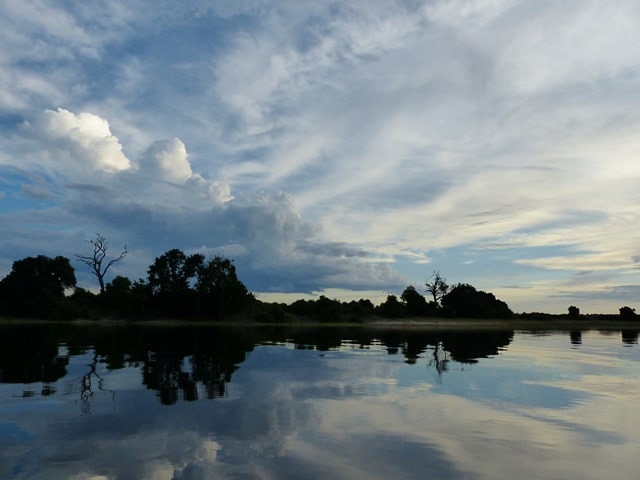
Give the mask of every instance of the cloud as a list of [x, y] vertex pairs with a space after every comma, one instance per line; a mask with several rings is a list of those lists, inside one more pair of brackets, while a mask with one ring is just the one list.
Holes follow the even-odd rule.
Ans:
[[190, 164], [187, 158], [187, 154], [185, 146], [179, 139], [175, 138], [167, 141], [158, 141], [148, 148], [139, 163], [142, 173], [157, 177], [171, 181], [184, 182], [193, 176]]
[[110, 172], [125, 170], [131, 167], [130, 163], [122, 151], [122, 147], [116, 137], [112, 135], [108, 122], [99, 116], [88, 113], [75, 114], [59, 107], [56, 111], [46, 110], [43, 115], [38, 118], [32, 128], [28, 123], [25, 127], [29, 133], [36, 132], [44, 143], [62, 157], [56, 156], [49, 161], [59, 163], [52, 167], [67, 173], [68, 169], [73, 169], [73, 175], [77, 175], [86, 169]]
[[[611, 464], [599, 461], [603, 452], [620, 466], [613, 478], [633, 478], [635, 464], [628, 462], [636, 450], [640, 420], [636, 415], [638, 379], [628, 350], [620, 347], [619, 332], [616, 338], [583, 331], [581, 347], [571, 350], [567, 333], [540, 338], [520, 334], [496, 356], [473, 367], [450, 361], [448, 371], [437, 373], [429, 350], [414, 365], [403, 364], [401, 352], [390, 356], [385, 346], [375, 342], [365, 348], [353, 339], [327, 352], [293, 348], [291, 341], [283, 345], [257, 345], [238, 366], [224, 399], [198, 401], [168, 406], [160, 404], [140, 381], [140, 366], [134, 363], [116, 371], [99, 362], [97, 368], [104, 390], [95, 389], [90, 399], [92, 413], [78, 418], [81, 375], [92, 352], [70, 356], [69, 376], [61, 381], [55, 395], [6, 409], [3, 458], [19, 478], [97, 478], [101, 475], [120, 478], [198, 478], [256, 476], [281, 479], [294, 471], [304, 472], [305, 478], [370, 477], [424, 478], [425, 468], [446, 478], [492, 478], [525, 474], [527, 478], [566, 478], [582, 468], [589, 480], [611, 475]], [[4, 386], [20, 396], [23, 385]], [[47, 407], [48, 415], [35, 414]]]
[[[460, 270], [459, 251], [482, 249], [484, 257], [520, 276], [524, 288], [542, 271], [572, 280], [574, 271], [607, 268], [625, 277], [614, 284], [640, 283], [640, 274], [632, 279], [623, 263], [636, 252], [638, 237], [629, 226], [637, 223], [638, 181], [640, 177], [636, 93], [638, 89], [638, 7], [633, 0], [607, 3], [591, 0], [557, 3], [526, 0], [445, 1], [284, 1], [192, 2], [187, 6], [159, 0], [151, 12], [142, 0], [70, 9], [37, 1], [5, 2], [0, 8], [0, 103], [3, 108], [0, 164], [38, 170], [44, 179], [31, 197], [64, 194], [68, 202], [90, 200], [78, 192], [87, 184], [101, 184], [122, 209], [120, 218], [135, 218], [157, 235], [159, 217], [167, 226], [179, 225], [176, 212], [208, 212], [209, 221], [229, 220], [222, 211], [237, 212], [235, 229], [261, 224], [258, 219], [240, 218], [264, 207], [271, 214], [279, 200], [253, 197], [255, 192], [286, 193], [296, 213], [317, 229], [309, 236], [280, 232], [292, 259], [322, 259], [317, 247], [345, 245], [344, 254], [365, 270], [374, 258], [410, 266], [403, 271], [415, 281], [416, 263], [438, 258], [441, 271]], [[477, 265], [469, 274], [486, 282], [485, 289], [514, 281], [482, 273]], [[222, 247], [240, 243], [221, 226], [218, 234], [206, 233]], [[536, 248], [564, 248], [565, 258], [542, 260]], [[73, 192], [61, 192], [60, 183], [45, 185], [50, 175], [68, 179]], [[38, 137], [42, 151], [36, 152], [31, 137]], [[352, 251], [365, 252], [357, 263]], [[309, 241], [316, 250], [304, 252]]]
[[[83, 61], [88, 60], [94, 61], [100, 57], [105, 37], [84, 22], [81, 14], [82, 8], [70, 11], [62, 7], [38, 0], [15, 1], [10, 0], [0, 5], [0, 40], [4, 47], [0, 55], [0, 107], [5, 111], [19, 113], [29, 112], [55, 104], [64, 104], [69, 96], [82, 97], [90, 78], [90, 74], [82, 69]], [[118, 17], [114, 15], [109, 18], [113, 21]], [[106, 13], [112, 13], [113, 9], [107, 9]]]
[[[33, 183], [22, 185], [22, 191], [32, 196], [51, 200], [66, 223], [85, 227], [75, 227], [72, 237], [91, 236], [97, 230], [111, 240], [110, 232], [117, 232], [117, 238], [128, 245], [134, 258], [128, 273], [135, 278], [142, 276], [154, 257], [171, 248], [179, 248], [188, 252], [231, 253], [236, 261], [241, 279], [253, 290], [311, 292], [331, 287], [361, 289], [397, 287], [404, 283], [402, 277], [387, 266], [368, 261], [369, 253], [352, 245], [322, 239], [321, 226], [303, 219], [291, 197], [283, 192], [232, 193], [227, 183], [207, 179], [193, 171], [184, 143], [177, 138], [155, 142], [134, 162], [125, 157], [120, 140], [112, 134], [106, 120], [91, 113], [76, 114], [64, 109], [46, 112], [23, 127], [33, 139], [29, 166], [32, 172], [42, 171], [47, 179], [44, 186]], [[55, 254], [73, 255], [68, 246]], [[29, 217], [35, 221], [35, 212]], [[46, 194], [55, 190], [56, 195]]]

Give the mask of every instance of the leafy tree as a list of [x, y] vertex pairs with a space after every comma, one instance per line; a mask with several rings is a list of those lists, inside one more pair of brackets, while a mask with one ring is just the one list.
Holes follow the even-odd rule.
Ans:
[[172, 249], [156, 259], [149, 269], [149, 285], [155, 305], [161, 314], [181, 317], [198, 315], [219, 318], [224, 314], [235, 313], [245, 307], [252, 297], [245, 286], [237, 277], [235, 267], [231, 260], [218, 256], [208, 260], [200, 253], [188, 256], [178, 249]]
[[35, 257], [28, 257], [14, 262], [11, 271], [0, 283], [0, 312], [20, 316], [50, 317], [63, 315], [68, 312], [69, 303], [65, 296], [65, 290], [75, 287], [76, 279], [74, 270], [67, 258], [60, 256], [53, 258], [42, 255]]
[[119, 299], [122, 298], [131, 292], [132, 284], [131, 280], [126, 277], [118, 275], [106, 286], [105, 292]]
[[287, 311], [295, 315], [314, 317], [321, 321], [343, 321], [343, 310], [345, 307], [337, 300], [321, 295], [315, 300], [307, 300], [301, 299], [294, 302], [290, 305], [286, 307]]
[[430, 278], [429, 278], [425, 284], [426, 288], [426, 292], [431, 294], [433, 298], [433, 301], [436, 306], [439, 306], [442, 298], [446, 295], [449, 290], [449, 286], [446, 282], [446, 279], [441, 275], [439, 271], [434, 271]]
[[201, 255], [186, 256], [180, 249], [172, 249], [155, 259], [154, 263], [148, 268], [148, 281], [155, 305], [161, 315], [180, 316], [178, 317], [191, 315], [195, 312], [195, 293], [190, 287], [195, 281], [196, 271], [205, 258]]
[[627, 320], [633, 320], [637, 318], [637, 314], [635, 313], [635, 309], [632, 308], [628, 306], [624, 306], [619, 309], [619, 312], [622, 319]]
[[73, 293], [68, 297], [73, 308], [73, 312], [74, 316], [83, 316], [86, 318], [91, 316], [99, 302], [99, 297], [93, 293], [83, 288], [76, 287]]
[[407, 314], [415, 316], [426, 315], [428, 310], [428, 306], [424, 297], [419, 293], [417, 291], [413, 285], [408, 285], [401, 295], [401, 298], [404, 304]]
[[351, 321], [360, 321], [367, 316], [371, 316], [374, 312], [375, 308], [372, 302], [368, 299], [360, 299], [357, 301], [351, 301], [348, 303], [343, 303], [343, 314], [346, 314]]
[[395, 318], [402, 317], [405, 312], [403, 304], [399, 302], [397, 297], [394, 295], [388, 295], [386, 301], [381, 304], [378, 308], [381, 315], [387, 317], [391, 318]]
[[568, 306], [568, 313], [569, 317], [574, 318], [578, 318], [580, 315], [580, 311], [578, 307], [574, 306], [570, 306], [569, 308]]
[[477, 290], [472, 286], [468, 284], [458, 284], [451, 289], [442, 299], [442, 306], [446, 309], [451, 309], [457, 317], [478, 318], [510, 318], [513, 314], [505, 302], [497, 299], [493, 294]]
[[128, 315], [139, 317], [147, 316], [151, 314], [151, 306], [152, 295], [150, 286], [142, 279], [133, 282], [130, 291], [130, 301]]
[[272, 323], [283, 323], [287, 320], [287, 316], [286, 312], [287, 308], [287, 304], [271, 303], [262, 302], [256, 299], [251, 302], [251, 308], [250, 317], [257, 322]]
[[307, 316], [311, 316], [315, 314], [315, 302], [303, 299], [295, 300], [292, 304], [286, 306], [287, 311], [294, 315]]
[[107, 261], [106, 256], [109, 244], [103, 235], [97, 234], [95, 240], [85, 241], [92, 246], [93, 252], [90, 256], [75, 254], [76, 258], [80, 261], [91, 267], [93, 273], [98, 280], [101, 294], [105, 292], [105, 285], [104, 278], [109, 268], [115, 263], [123, 259], [128, 253], [126, 244], [119, 256]]
[[194, 279], [197, 267], [201, 264], [204, 258], [201, 254], [187, 257], [180, 249], [173, 249], [166, 252], [155, 260], [148, 270], [149, 284], [154, 294], [169, 296], [184, 292], [189, 290], [190, 284]]
[[109, 313], [129, 318], [134, 317], [143, 317], [149, 314], [148, 310], [149, 302], [151, 296], [149, 287], [144, 281], [140, 280], [133, 282], [128, 277], [116, 276], [111, 282], [106, 285], [105, 292], [100, 296], [102, 306], [107, 309]]
[[322, 321], [342, 321], [342, 305], [338, 300], [330, 299], [322, 294], [315, 302], [317, 307], [317, 313]]
[[195, 289], [197, 293], [200, 313], [219, 318], [224, 314], [239, 312], [247, 303], [251, 297], [245, 285], [237, 278], [235, 266], [231, 260], [218, 256], [206, 261], [200, 255], [197, 259]]

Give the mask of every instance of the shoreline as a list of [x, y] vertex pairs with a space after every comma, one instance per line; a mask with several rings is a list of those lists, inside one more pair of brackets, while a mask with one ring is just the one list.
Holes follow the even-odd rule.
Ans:
[[378, 330], [390, 329], [413, 330], [504, 330], [524, 331], [535, 330], [541, 331], [566, 330], [640, 330], [640, 321], [615, 319], [581, 318], [574, 319], [566, 318], [532, 319], [493, 319], [412, 317], [396, 318], [368, 317], [361, 321], [325, 322], [315, 319], [298, 317], [288, 322], [279, 322], [275, 323], [261, 322], [246, 318], [239, 318], [221, 321], [203, 320], [160, 319], [146, 320], [103, 319], [95, 320], [85, 319], [63, 320], [0, 318], [0, 325], [60, 325], [114, 327], [118, 326], [157, 327], [178, 327], [182, 326], [199, 327], [262, 328], [266, 327], [311, 328], [358, 328]]
[[512, 330], [518, 331], [541, 330], [617, 330], [640, 329], [640, 322], [617, 320], [587, 319], [570, 319], [566, 318], [552, 319], [476, 319], [472, 318], [463, 319], [422, 318], [418, 319], [407, 318], [403, 319], [376, 319], [362, 324], [375, 329], [394, 328], [425, 330]]

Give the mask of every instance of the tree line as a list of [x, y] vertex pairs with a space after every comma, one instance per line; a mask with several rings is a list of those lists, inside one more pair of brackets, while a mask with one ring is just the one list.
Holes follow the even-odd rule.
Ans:
[[[376, 306], [368, 299], [344, 302], [322, 296], [312, 300], [300, 299], [290, 304], [262, 302], [256, 298], [238, 278], [233, 261], [222, 256], [206, 257], [200, 254], [188, 255], [178, 249], [171, 249], [156, 258], [147, 271], [147, 278], [134, 280], [118, 275], [108, 282], [104, 278], [111, 266], [125, 258], [128, 253], [126, 245], [119, 254], [110, 259], [107, 255], [109, 244], [105, 238], [98, 234], [95, 239], [87, 242], [92, 250], [89, 255], [76, 255], [77, 260], [87, 265], [98, 281], [100, 289], [96, 294], [78, 286], [73, 266], [68, 258], [61, 256], [53, 258], [41, 255], [15, 261], [9, 274], [0, 281], [0, 312], [1, 316], [62, 319], [83, 318], [111, 318], [144, 319], [161, 318], [221, 320], [241, 317], [262, 322], [278, 323], [298, 318], [306, 318], [324, 322], [357, 322], [370, 316], [380, 316], [388, 318], [420, 317], [469, 318], [511, 318], [515, 315], [504, 301], [467, 283], [460, 283], [450, 286], [440, 272], [434, 271], [424, 284], [424, 296], [412, 285], [407, 286], [400, 296], [388, 295], [385, 301]], [[626, 320], [638, 317], [630, 307], [622, 307], [619, 315]], [[569, 318], [580, 318], [579, 308], [572, 305], [569, 309]], [[541, 314], [523, 314], [519, 318], [538, 318]]]
[[411, 316], [426, 316], [504, 318], [512, 317], [512, 312], [504, 302], [467, 284], [460, 284], [450, 287], [437, 271], [426, 284], [426, 290], [434, 300], [428, 301], [412, 286], [408, 286], [400, 296], [391, 295], [380, 305], [376, 306], [368, 299], [344, 302], [322, 296], [313, 300], [298, 300], [290, 304], [260, 302], [238, 278], [233, 260], [218, 256], [208, 258], [200, 254], [188, 255], [178, 249], [172, 249], [157, 257], [147, 270], [147, 278], [135, 280], [119, 275], [106, 283], [105, 276], [113, 264], [124, 259], [128, 252], [126, 245], [120, 254], [111, 259], [107, 257], [109, 244], [103, 236], [97, 235], [96, 239], [87, 242], [91, 247], [90, 255], [76, 255], [77, 259], [88, 266], [98, 281], [100, 289], [96, 294], [78, 286], [74, 269], [69, 259], [62, 256], [50, 257], [43, 255], [25, 258], [14, 262], [10, 273], [0, 281], [0, 316], [58, 319], [87, 318], [117, 318], [140, 319], [162, 318], [219, 320], [241, 316], [263, 322], [283, 322], [294, 318], [307, 318], [325, 322], [359, 321], [364, 318], [376, 315], [392, 318]]
[[496, 298], [493, 294], [479, 290], [467, 283], [459, 283], [452, 286], [448, 285], [445, 278], [438, 271], [434, 271], [432, 275], [425, 283], [425, 291], [433, 298], [429, 301], [412, 285], [406, 287], [399, 298], [393, 295], [389, 295], [384, 303], [379, 306], [380, 314], [387, 317], [400, 317], [409, 316], [428, 317], [501, 319], [512, 318], [514, 314], [505, 302]]
[[255, 299], [242, 282], [237, 278], [235, 266], [231, 260], [218, 256], [207, 258], [200, 254], [187, 255], [179, 249], [171, 249], [155, 259], [153, 264], [149, 266], [147, 279], [133, 281], [123, 276], [115, 276], [111, 282], [105, 284], [104, 276], [109, 267], [126, 256], [126, 251], [114, 260], [105, 262], [107, 245], [103, 238], [99, 236], [95, 242], [89, 242], [95, 247], [94, 254], [79, 259], [91, 267], [100, 284], [100, 293], [96, 294], [77, 286], [75, 271], [68, 258], [61, 256], [53, 258], [43, 255], [25, 258], [14, 262], [10, 273], [0, 281], [0, 315], [6, 316], [62, 319], [84, 317], [88, 318], [110, 316], [129, 318], [205, 318], [218, 319], [240, 312]]

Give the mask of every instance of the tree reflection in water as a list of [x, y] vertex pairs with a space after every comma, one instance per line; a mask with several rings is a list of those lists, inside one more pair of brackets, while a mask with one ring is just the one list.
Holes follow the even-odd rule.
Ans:
[[[365, 349], [377, 344], [390, 355], [402, 355], [406, 364], [415, 364], [423, 357], [427, 366], [436, 370], [441, 382], [451, 363], [476, 363], [478, 359], [497, 355], [510, 344], [515, 333], [511, 330], [472, 331], [468, 330], [446, 331], [351, 327], [335, 328], [327, 327], [305, 328], [283, 327], [260, 328], [184, 327], [154, 327], [139, 325], [102, 327], [98, 326], [46, 325], [1, 326], [0, 339], [0, 383], [42, 383], [41, 396], [56, 395], [56, 382], [67, 374], [69, 356], [84, 354], [92, 355], [87, 371], [77, 380], [80, 396], [83, 413], [91, 413], [91, 401], [97, 389], [107, 392], [115, 399], [116, 392], [105, 388], [97, 367], [100, 362], [112, 371], [126, 367], [140, 368], [143, 386], [156, 392], [161, 404], [169, 405], [179, 402], [224, 397], [233, 375], [256, 345], [289, 344], [298, 349], [333, 350], [355, 345]], [[623, 344], [637, 344], [640, 329], [628, 329], [621, 332]], [[575, 348], [581, 344], [582, 330], [569, 331], [570, 344]], [[24, 395], [33, 396], [37, 392], [25, 390]], [[65, 355], [60, 353], [61, 346], [69, 352]]]
[[97, 379], [97, 389], [100, 391], [105, 391], [111, 393], [112, 404], [115, 404], [116, 391], [105, 389], [103, 386], [104, 379], [97, 373], [97, 367], [99, 360], [98, 354], [94, 352], [92, 362], [88, 365], [89, 371], [79, 380], [81, 391], [80, 390], [81, 408], [83, 414], [91, 414], [91, 401], [94, 395], [93, 385], [93, 379]]
[[[144, 363], [143, 370], [143, 384], [149, 388], [157, 391], [162, 404], [169, 405], [173, 404], [179, 399], [187, 401], [194, 401], [199, 399], [199, 390], [198, 385], [203, 385], [206, 399], [212, 399], [225, 396], [225, 385], [231, 381], [231, 373], [237, 367], [226, 364], [220, 359], [213, 355], [201, 354], [194, 354], [187, 358], [181, 357], [174, 352], [149, 352], [148, 358]], [[184, 368], [190, 366], [190, 371]]]
[[625, 329], [621, 331], [622, 338], [622, 342], [627, 345], [632, 345], [638, 343], [638, 338], [640, 334], [640, 329]]

